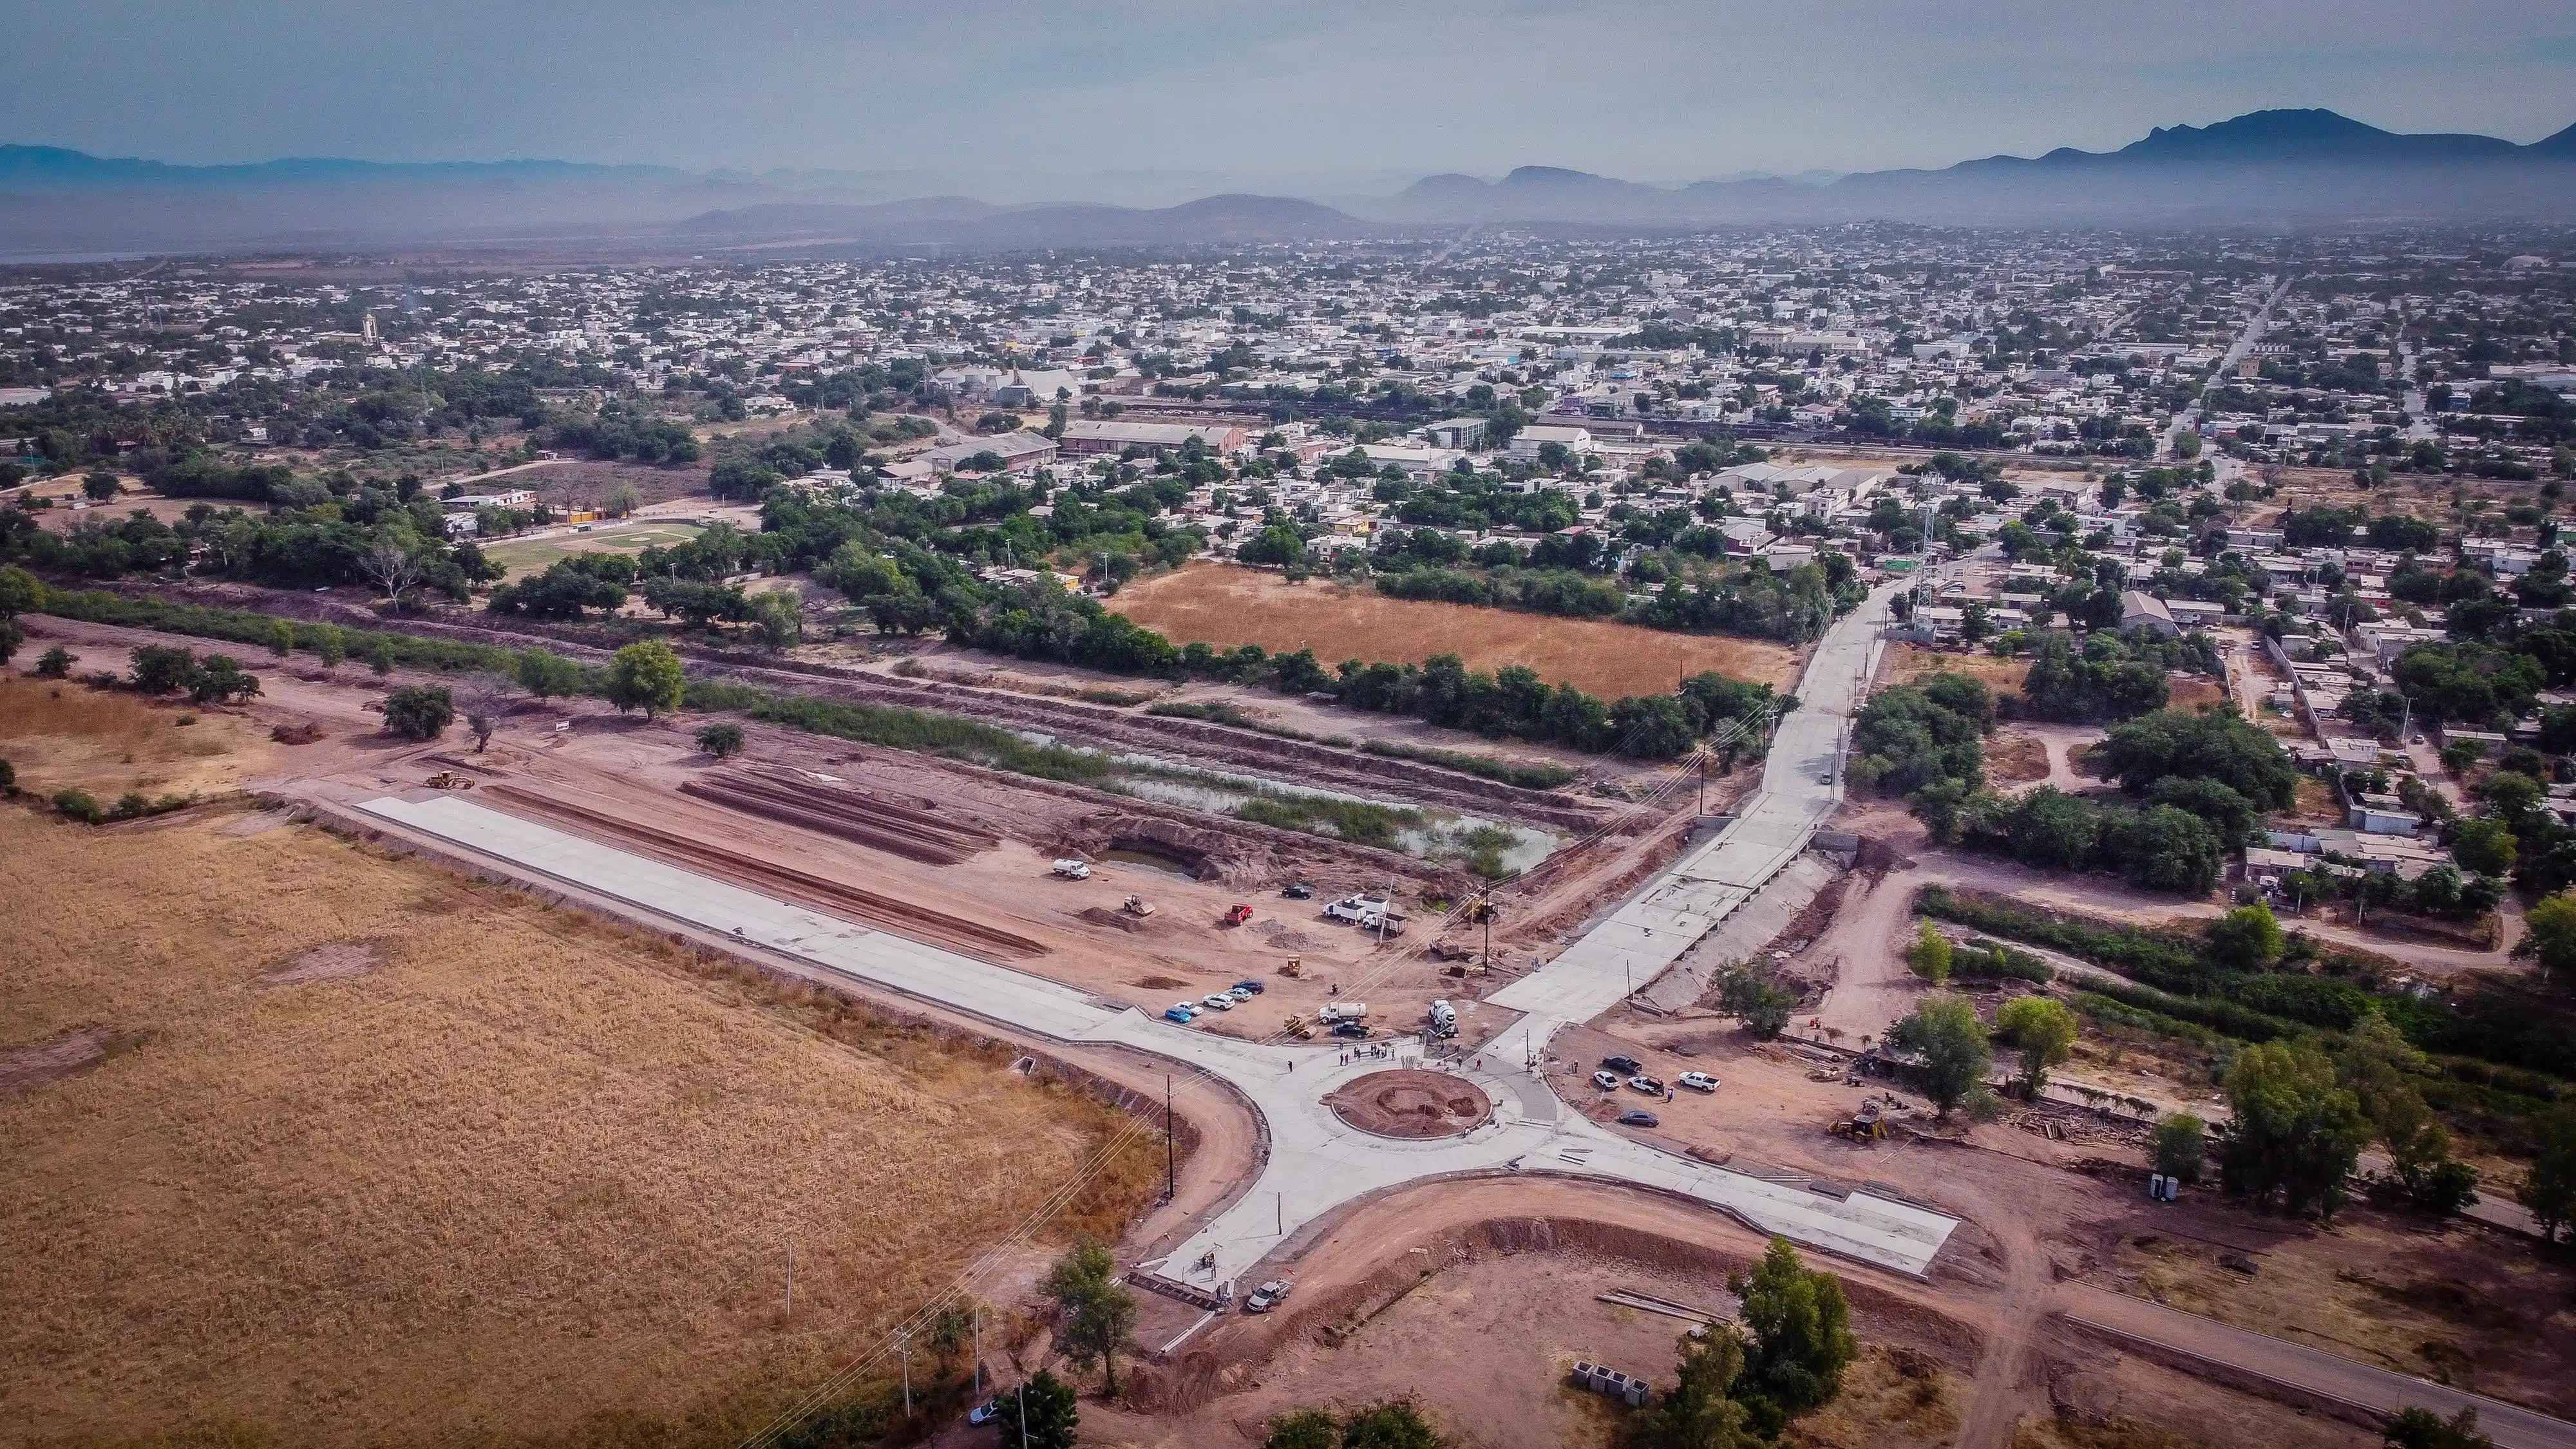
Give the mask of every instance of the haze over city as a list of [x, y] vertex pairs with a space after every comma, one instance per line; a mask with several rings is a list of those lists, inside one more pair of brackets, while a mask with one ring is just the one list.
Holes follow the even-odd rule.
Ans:
[[0, 1347], [0, 1449], [636, 1449], [2576, 1449], [2576, 56], [2565, 4], [1961, 4], [195, 5], [110, 2], [13, 13], [0, 107]]

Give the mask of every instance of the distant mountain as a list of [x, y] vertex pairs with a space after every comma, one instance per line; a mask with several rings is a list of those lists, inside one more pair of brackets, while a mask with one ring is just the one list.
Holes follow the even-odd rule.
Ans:
[[1939, 169], [1857, 173], [1814, 184], [1771, 177], [1714, 180], [1668, 189], [1555, 168], [1522, 168], [1491, 184], [1455, 174], [1431, 177], [1381, 202], [1357, 206], [1360, 214], [1417, 224], [1496, 222], [1582, 227], [1679, 227], [1881, 219], [1943, 224], [2321, 224], [2382, 218], [2570, 218], [2576, 209], [2576, 126], [2527, 147], [2484, 135], [2391, 133], [2327, 110], [2270, 110], [2202, 127], [2163, 127], [2116, 151], [2095, 153], [2065, 147], [2035, 158], [1993, 156]]
[[2576, 125], [2529, 146], [2477, 135], [2391, 133], [2325, 110], [2266, 110], [2209, 125], [2164, 127], [2112, 152], [2058, 149], [2037, 157], [1993, 156], [1938, 169], [1734, 176], [1667, 188], [1558, 167], [1521, 167], [1493, 182], [1455, 173], [1425, 177], [1392, 196], [1345, 201], [1340, 209], [1289, 197], [1226, 193], [1164, 208], [1058, 203], [1001, 207], [958, 195], [904, 195], [925, 179], [919, 171], [695, 173], [674, 168], [544, 161], [393, 163], [302, 157], [244, 165], [182, 166], [39, 146], [0, 146], [0, 259], [144, 252], [357, 249], [442, 245], [661, 253], [703, 247], [903, 247], [1019, 248], [1360, 238], [1481, 223], [1591, 230], [1681, 231], [1718, 226], [1889, 220], [1941, 225], [2312, 226], [2377, 220], [2576, 219]]

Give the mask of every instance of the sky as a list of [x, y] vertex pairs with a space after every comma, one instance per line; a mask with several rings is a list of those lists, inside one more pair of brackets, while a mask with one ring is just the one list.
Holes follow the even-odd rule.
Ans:
[[951, 189], [1004, 198], [1256, 189], [1320, 196], [1385, 192], [1423, 174], [1549, 164], [1668, 184], [1738, 172], [1936, 166], [1987, 154], [2116, 148], [2156, 125], [2208, 123], [2260, 107], [2323, 106], [2393, 130], [2468, 130], [2530, 142], [2576, 121], [2576, 2], [2364, 0], [1850, 3], [1833, 0], [1378, 0], [1065, 0], [919, 4], [636, 0], [457, 0], [396, 6], [362, 0], [0, 0], [17, 65], [0, 89], [0, 140], [194, 164], [322, 155], [379, 160], [565, 159], [763, 172], [778, 168], [877, 171], [889, 193]]

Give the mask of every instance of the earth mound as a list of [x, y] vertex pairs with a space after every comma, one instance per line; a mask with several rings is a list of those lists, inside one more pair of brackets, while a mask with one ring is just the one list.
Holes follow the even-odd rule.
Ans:
[[1488, 1120], [1493, 1106], [1483, 1090], [1472, 1083], [1444, 1073], [1419, 1069], [1394, 1069], [1365, 1075], [1350, 1081], [1326, 1099], [1326, 1103], [1345, 1124], [1376, 1135], [1404, 1138], [1428, 1138], [1461, 1135]]

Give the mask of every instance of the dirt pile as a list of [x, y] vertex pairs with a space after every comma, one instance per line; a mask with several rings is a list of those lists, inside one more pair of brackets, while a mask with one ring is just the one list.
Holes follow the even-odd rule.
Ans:
[[778, 770], [752, 769], [683, 783], [681, 792], [767, 819], [788, 823], [930, 864], [958, 864], [1000, 844], [999, 835], [940, 815], [930, 805], [899, 802], [877, 793], [835, 785]]
[[1442, 1072], [1414, 1069], [1400, 1069], [1369, 1074], [1349, 1082], [1325, 1100], [1343, 1122], [1376, 1135], [1404, 1138], [1430, 1138], [1461, 1135], [1486, 1121], [1493, 1106], [1480, 1087]]

